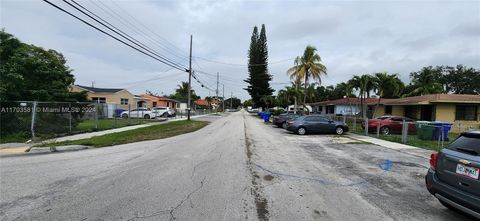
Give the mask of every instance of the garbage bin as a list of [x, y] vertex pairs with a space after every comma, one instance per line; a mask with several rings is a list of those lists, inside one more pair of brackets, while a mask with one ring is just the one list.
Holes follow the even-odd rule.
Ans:
[[433, 133], [433, 139], [436, 140], [441, 140], [443, 134], [443, 141], [449, 141], [448, 134], [449, 130], [451, 129], [452, 123], [436, 121], [429, 123], [434, 126], [435, 126], [435, 129]]
[[264, 112], [259, 112], [258, 115], [262, 120], [264, 117]]
[[427, 121], [416, 121], [415, 125], [416, 127], [417, 138], [423, 140], [431, 140], [433, 139], [433, 135], [435, 128], [435, 126], [431, 125], [428, 124], [431, 122]]
[[125, 110], [121, 109], [115, 109], [115, 117], [121, 117], [121, 113]]
[[271, 114], [267, 112], [263, 114], [264, 118], [263, 117], [264, 121], [265, 122], [269, 122], [270, 115]]

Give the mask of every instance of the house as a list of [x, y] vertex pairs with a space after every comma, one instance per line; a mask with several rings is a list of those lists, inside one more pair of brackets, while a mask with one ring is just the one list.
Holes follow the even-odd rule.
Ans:
[[116, 109], [120, 109], [127, 110], [130, 108], [132, 109], [137, 107], [141, 107], [141, 103], [145, 100], [140, 97], [134, 95], [125, 89], [111, 88], [102, 88], [90, 87], [79, 85], [70, 85], [70, 91], [74, 92], [78, 92], [87, 91], [87, 99], [88, 99], [96, 103], [104, 103], [114, 105]]
[[182, 112], [186, 112], [188, 107], [188, 106], [187, 102], [179, 102], [175, 105], [177, 105], [176, 108], [176, 110]]
[[[433, 94], [427, 95], [401, 98], [395, 99], [383, 99], [373, 98], [364, 99], [368, 106], [367, 115], [370, 118], [385, 115], [395, 115], [408, 117], [415, 120], [436, 121], [450, 122], [459, 127], [468, 128], [480, 128], [480, 95], [448, 94]], [[358, 115], [361, 111], [360, 98], [344, 98], [335, 100], [312, 103], [310, 103], [315, 112], [322, 114], [347, 115]], [[375, 108], [379, 102], [378, 109]]]
[[[362, 102], [367, 103], [367, 116], [371, 117], [376, 104], [378, 103], [378, 98], [367, 98], [362, 101], [360, 98], [341, 98], [343, 99], [330, 100], [319, 102], [312, 103], [308, 103], [312, 108], [312, 112], [322, 114], [345, 115], [358, 115], [361, 111], [361, 106]], [[390, 99], [380, 99], [383, 100], [392, 100]]]
[[[203, 99], [199, 99], [199, 100], [194, 101], [194, 105], [195, 109], [208, 109], [209, 107], [209, 102], [207, 100]], [[217, 109], [219, 106], [219, 101], [215, 99], [213, 99], [210, 101], [210, 105], [212, 109]]]
[[165, 97], [150, 95], [143, 94], [139, 96], [145, 100], [145, 107], [153, 108], [156, 107], [169, 107], [175, 110], [177, 109], [177, 105], [178, 101]]
[[378, 112], [377, 116], [386, 114], [399, 115], [418, 120], [435, 121], [440, 121], [456, 123], [480, 125], [480, 95], [450, 94], [434, 94], [428, 95], [384, 100], [386, 101], [381, 101], [381, 105], [377, 111]]

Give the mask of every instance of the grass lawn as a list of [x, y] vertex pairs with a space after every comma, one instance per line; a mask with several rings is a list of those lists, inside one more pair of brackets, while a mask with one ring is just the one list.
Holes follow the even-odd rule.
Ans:
[[123, 119], [98, 119], [98, 129], [95, 128], [95, 120], [84, 120], [78, 124], [74, 131], [80, 132], [93, 131], [108, 130], [106, 129], [118, 128], [127, 126], [140, 124], [152, 122], [159, 122], [158, 120], [154, 119], [125, 119], [121, 118]]
[[59, 142], [55, 143], [37, 145], [40, 147], [50, 146], [71, 145], [84, 145], [89, 146], [100, 147], [116, 145], [136, 142], [148, 140], [152, 140], [165, 138], [174, 136], [195, 131], [202, 128], [208, 124], [208, 122], [198, 121], [188, 121], [176, 121], [168, 123], [157, 125], [116, 133], [103, 135], [81, 140]]

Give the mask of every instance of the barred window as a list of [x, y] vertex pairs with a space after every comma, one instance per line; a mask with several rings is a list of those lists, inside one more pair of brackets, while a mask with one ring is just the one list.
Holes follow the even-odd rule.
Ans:
[[473, 121], [477, 120], [477, 112], [478, 106], [474, 105], [456, 105], [455, 121], [456, 120], [460, 120]]

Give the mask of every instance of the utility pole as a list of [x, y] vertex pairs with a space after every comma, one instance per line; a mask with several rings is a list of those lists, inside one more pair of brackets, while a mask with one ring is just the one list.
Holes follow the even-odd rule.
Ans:
[[233, 109], [232, 105], [233, 103], [232, 104], [233, 100], [233, 92], [231, 92], [231, 97], [230, 98], [231, 100], [230, 105], [230, 109]]
[[219, 85], [219, 72], [217, 72], [217, 80], [216, 93], [216, 97], [217, 101], [218, 99], [219, 87], [218, 89]]
[[225, 99], [224, 88], [224, 84], [222, 84], [223, 91], [222, 95], [223, 93], [222, 98], [222, 104], [223, 108], [222, 106], [223, 112], [225, 112], [225, 101], [224, 97]]
[[188, 69], [189, 74], [188, 87], [188, 95], [187, 112], [187, 120], [190, 120], [191, 104], [191, 86], [192, 68], [192, 40], [193, 36], [191, 34], [190, 43], [190, 47], [189, 64], [189, 71]]

